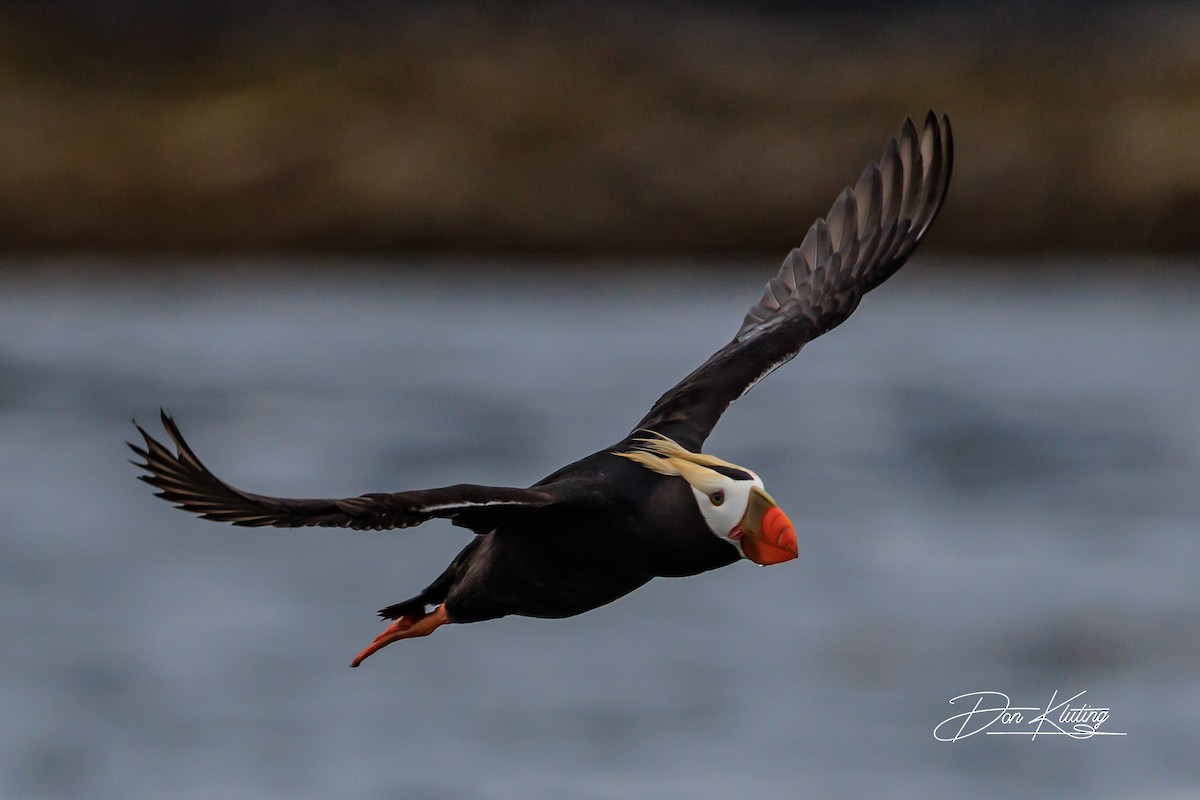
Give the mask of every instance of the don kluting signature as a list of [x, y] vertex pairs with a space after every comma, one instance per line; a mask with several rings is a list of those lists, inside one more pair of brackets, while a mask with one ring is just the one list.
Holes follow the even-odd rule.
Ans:
[[1003, 692], [987, 691], [966, 693], [953, 698], [948, 702], [970, 709], [945, 719], [934, 728], [934, 737], [939, 741], [954, 742], [982, 733], [993, 735], [1028, 736], [1031, 740], [1041, 736], [1061, 735], [1077, 739], [1089, 739], [1096, 736], [1126, 736], [1126, 733], [1099, 729], [1110, 719], [1110, 708], [1093, 706], [1084, 702], [1076, 706], [1070, 705], [1086, 694], [1086, 690], [1060, 702], [1056, 702], [1058, 691], [1054, 691], [1045, 707], [1013, 707], [1009, 696]]

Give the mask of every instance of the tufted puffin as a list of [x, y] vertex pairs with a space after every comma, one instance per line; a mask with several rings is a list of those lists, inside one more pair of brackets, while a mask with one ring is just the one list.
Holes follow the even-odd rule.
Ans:
[[890, 139], [879, 162], [868, 164], [853, 188], [846, 187], [824, 219], [816, 221], [748, 313], [733, 339], [662, 396], [622, 441], [562, 468], [526, 489], [463, 484], [424, 490], [369, 494], [343, 499], [288, 499], [243, 492], [217, 478], [196, 456], [166, 412], [161, 421], [175, 446], [174, 453], [137, 425], [145, 446], [129, 445], [141, 459], [139, 478], [159, 490], [155, 495], [202, 518], [246, 526], [323, 526], [376, 530], [412, 527], [442, 517], [476, 534], [437, 579], [415, 597], [382, 609], [379, 616], [393, 622], [351, 662], [352, 667], [394, 641], [427, 635], [443, 624], [475, 622], [513, 615], [555, 619], [580, 614], [618, 599], [657, 577], [694, 575], [745, 559], [766, 566], [797, 558], [797, 541], [793, 526], [754, 471], [700, 451], [724, 410], [765, 376], [795, 356], [805, 344], [845, 321], [866, 293], [891, 276], [912, 253], [942, 207], [951, 175], [952, 146], [950, 121], [930, 111], [919, 134], [911, 119], [905, 120], [898, 138]]

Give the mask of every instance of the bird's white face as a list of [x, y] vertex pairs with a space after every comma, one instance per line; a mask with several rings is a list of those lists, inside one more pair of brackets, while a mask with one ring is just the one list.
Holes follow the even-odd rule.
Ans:
[[750, 493], [752, 488], [764, 489], [760, 478], [747, 470], [742, 472], [745, 477], [732, 474], [732, 470], [712, 471], [716, 473], [706, 486], [699, 488], [695, 484], [691, 487], [701, 513], [710, 530], [720, 537], [736, 543], [740, 537], [736, 537], [736, 531], [746, 513], [750, 500]]
[[743, 557], [765, 566], [797, 558], [798, 551], [797, 541], [790, 521], [765, 491], [762, 480], [750, 470], [717, 467], [710, 469], [716, 476], [705, 481], [705, 487], [691, 486], [697, 505], [709, 529], [716, 535], [736, 547]]
[[688, 451], [672, 440], [658, 433], [640, 440], [637, 448], [617, 454], [662, 475], [682, 477], [690, 486], [704, 521], [712, 533], [738, 549], [742, 556], [764, 566], [797, 558], [797, 541], [791, 522], [765, 490], [761, 479], [752, 471], [710, 455]]

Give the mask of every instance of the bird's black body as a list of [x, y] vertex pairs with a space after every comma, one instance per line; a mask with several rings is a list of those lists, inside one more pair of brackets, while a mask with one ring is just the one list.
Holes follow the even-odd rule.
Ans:
[[[878, 162], [867, 166], [853, 189], [846, 188], [825, 219], [816, 222], [746, 317], [735, 338], [660, 398], [623, 441], [561, 469], [527, 489], [470, 485], [334, 499], [292, 499], [264, 496], [238, 490], [218, 479], [198, 460], [169, 416], [162, 421], [176, 448], [174, 453], [140, 428], [146, 446], [130, 446], [144, 459], [142, 479], [158, 489], [161, 497], [204, 518], [246, 526], [294, 527], [315, 525], [377, 530], [409, 527], [439, 516], [477, 533], [439, 578], [419, 595], [379, 612], [398, 621], [354, 662], [396, 639], [424, 635], [445, 622], [474, 622], [512, 614], [550, 618], [573, 616], [611, 602], [657, 577], [691, 575], [724, 566], [745, 556], [765, 565], [796, 557], [796, 542], [790, 523], [761, 488], [761, 481], [749, 471], [699, 452], [725, 409], [767, 374], [796, 355], [806, 343], [844, 322], [866, 293], [884, 281], [905, 262], [940, 210], [950, 179], [952, 151], [949, 121], [929, 113], [920, 134], [909, 120]], [[746, 515], [758, 508], [757, 527], [716, 517], [725, 495], [716, 485], [740, 486]], [[788, 540], [785, 554], [761, 536], [772, 508], [775, 531]], [[669, 442], [657, 450], [644, 442]], [[750, 481], [760, 488], [753, 500]]]
[[609, 450], [601, 451], [566, 467], [536, 485], [571, 498], [558, 510], [499, 522], [494, 531], [478, 534], [433, 584], [411, 600], [383, 609], [380, 615], [390, 619], [421, 613], [425, 607], [445, 602], [448, 614], [457, 621], [475, 622], [513, 614], [541, 618], [560, 618], [580, 614], [616, 600], [657, 577], [679, 577], [693, 575], [733, 563], [741, 557], [735, 548], [708, 533], [686, 482], [648, 474], [642, 467], [611, 454], [630, 443], [624, 442]]

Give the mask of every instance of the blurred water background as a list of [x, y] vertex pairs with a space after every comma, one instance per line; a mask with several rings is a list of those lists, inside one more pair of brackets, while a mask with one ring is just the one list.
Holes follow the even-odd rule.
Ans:
[[[463, 482], [524, 485], [622, 436], [657, 396], [727, 339], [773, 264], [743, 262], [724, 269], [532, 270], [479, 260], [397, 273], [391, 265], [276, 265], [210, 272], [165, 265], [112, 279], [76, 270], [6, 277], [0, 308], [0, 416], [4, 667], [0, 690], [0, 795], [7, 797], [678, 798], [752, 796], [1186, 797], [1195, 792], [1200, 680], [1200, 493], [1200, 287], [1191, 264], [1126, 263], [1100, 281], [1038, 263], [975, 265], [950, 260], [912, 264], [865, 301], [858, 314], [732, 407], [708, 449], [757, 470], [799, 525], [802, 559], [770, 570], [739, 565], [695, 578], [657, 581], [613, 605], [567, 621], [501, 620], [394, 645], [352, 672], [346, 663], [381, 627], [373, 610], [421, 589], [468, 539], [444, 521], [400, 533], [245, 530], [193, 519], [154, 499], [125, 461], [131, 414], [154, 430], [160, 403], [175, 414], [200, 456], [237, 487], [291, 496], [334, 496]], [[950, 697], [978, 690], [1006, 691], [1017, 705], [1045, 704], [1055, 689], [1113, 709], [1107, 728], [1130, 735], [1085, 741], [979, 736], [952, 744], [934, 741], [933, 727], [956, 711]]]
[[[1200, 271], [1200, 12], [1193, 3], [695, 2], [645, 7], [628, 4], [0, 0], [0, 732], [0, 798], [441, 798], [1012, 797], [1181, 798], [1200, 794], [1200, 589]], [[499, 620], [392, 646], [353, 672], [346, 664], [382, 627], [373, 610], [420, 590], [467, 540], [446, 522], [391, 534], [233, 529], [174, 512], [137, 481], [122, 442], [166, 406], [216, 473], [251, 491], [314, 497], [469, 482], [524, 485], [621, 437], [655, 398], [727, 340], [785, 254], [908, 115], [949, 112], [957, 138], [949, 203], [913, 262], [866, 300], [852, 319], [739, 401], [718, 427], [708, 449], [756, 469], [799, 527], [801, 560], [763, 571], [743, 564], [691, 579], [657, 581], [617, 603], [569, 621]], [[955, 695], [988, 689], [1031, 707], [1086, 691], [1081, 701], [1111, 708], [1110, 738], [933, 738]]]

